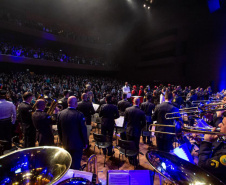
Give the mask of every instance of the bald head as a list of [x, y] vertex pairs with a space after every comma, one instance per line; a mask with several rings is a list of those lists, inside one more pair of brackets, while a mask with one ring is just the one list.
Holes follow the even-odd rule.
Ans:
[[134, 105], [139, 106], [140, 104], [140, 97], [139, 99], [138, 97], [134, 99], [133, 102]]
[[87, 94], [85, 93], [83, 93], [81, 97], [82, 100], [86, 101], [87, 99]]
[[36, 104], [36, 108], [40, 110], [44, 111], [45, 107], [45, 100], [41, 99], [38, 99]]
[[77, 106], [77, 98], [74, 96], [70, 96], [68, 99], [68, 107], [71, 107], [76, 108]]

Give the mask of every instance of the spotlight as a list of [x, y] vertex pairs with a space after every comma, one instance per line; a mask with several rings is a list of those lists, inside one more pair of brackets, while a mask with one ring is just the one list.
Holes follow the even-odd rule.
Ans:
[[150, 3], [153, 3], [153, 0], [150, 0]]
[[148, 9], [150, 9], [150, 6], [148, 6]]
[[146, 7], [146, 4], [144, 4], [143, 7]]

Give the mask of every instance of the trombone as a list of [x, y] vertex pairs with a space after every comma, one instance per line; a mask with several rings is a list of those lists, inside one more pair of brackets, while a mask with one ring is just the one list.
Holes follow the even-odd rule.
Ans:
[[[155, 124], [150, 124], [149, 127], [149, 131], [152, 132], [164, 134], [174, 135], [178, 136], [182, 134], [184, 132], [189, 133], [204, 134], [208, 134], [222, 136], [226, 136], [226, 133], [222, 133], [218, 127], [216, 130], [217, 131], [211, 131], [212, 128], [195, 127], [186, 126], [182, 126], [181, 124], [177, 122], [175, 125], [171, 125]], [[151, 126], [162, 127], [170, 127], [175, 128], [175, 132], [174, 133], [172, 132], [167, 132], [157, 131], [151, 130]]]

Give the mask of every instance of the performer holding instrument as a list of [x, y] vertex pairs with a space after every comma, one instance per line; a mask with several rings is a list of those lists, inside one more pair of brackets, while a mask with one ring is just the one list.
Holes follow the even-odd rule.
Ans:
[[[204, 141], [201, 142], [199, 153], [199, 160], [198, 165], [204, 169], [210, 172], [214, 175], [220, 179], [225, 183], [226, 183], [226, 177], [225, 173], [226, 169], [226, 145], [225, 141], [218, 141], [218, 137], [219, 136], [215, 135], [206, 134], [204, 137]], [[224, 113], [224, 117], [222, 123], [219, 124], [220, 130], [220, 132], [225, 133], [226, 133], [226, 113]], [[212, 130], [214, 131], [217, 129], [215, 128]]]

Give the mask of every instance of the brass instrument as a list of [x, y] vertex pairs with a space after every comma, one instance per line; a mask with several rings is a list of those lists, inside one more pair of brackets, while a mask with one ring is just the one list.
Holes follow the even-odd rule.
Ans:
[[53, 184], [59, 180], [60, 178], [64, 176], [69, 169], [71, 165], [72, 159], [70, 155], [67, 151], [63, 149], [58, 147], [48, 146], [38, 147], [28, 148], [9, 153], [0, 157], [0, 184], [38, 184], [36, 185], [43, 184], [41, 185], [48, 184]]
[[58, 102], [54, 99], [51, 104], [49, 108], [48, 109], [47, 114], [51, 116], [53, 113], [58, 104]]
[[93, 154], [93, 155], [90, 156], [87, 162], [87, 166], [86, 171], [93, 173], [93, 176], [92, 183], [96, 185], [101, 185], [101, 184], [98, 178], [98, 173], [97, 160], [97, 156]]
[[[150, 124], [149, 127], [149, 131], [152, 132], [164, 134], [177, 135], [175, 136], [180, 135], [181, 135], [183, 131], [184, 132], [189, 133], [204, 134], [208, 134], [222, 136], [226, 136], [226, 133], [219, 132], [219, 129], [216, 129], [216, 131], [211, 131], [211, 128], [195, 127], [186, 126], [182, 126], [180, 123], [176, 123], [176, 125], [171, 125], [155, 124]], [[162, 127], [171, 127], [175, 128], [175, 133], [168, 132], [156, 131], [151, 130], [151, 126]]]
[[37, 100], [42, 99], [44, 99], [44, 96], [41, 94], [40, 94], [32, 107], [33, 110], [35, 110], [37, 104]]

